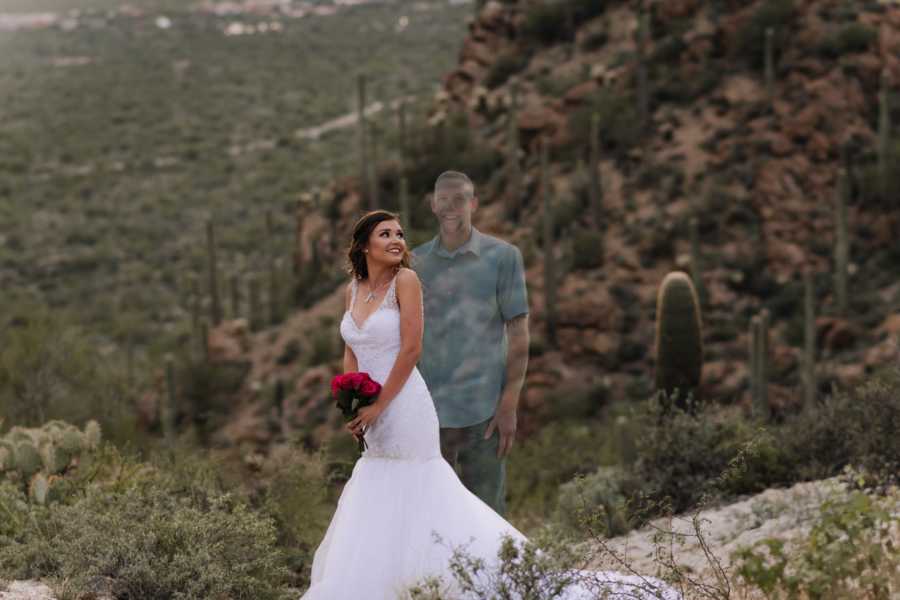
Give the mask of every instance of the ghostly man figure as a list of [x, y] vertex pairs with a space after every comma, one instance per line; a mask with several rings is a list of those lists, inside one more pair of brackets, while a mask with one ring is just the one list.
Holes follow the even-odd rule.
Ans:
[[465, 486], [501, 515], [505, 515], [505, 490], [506, 458], [514, 442], [517, 422], [517, 409], [528, 361], [528, 303], [522, 255], [517, 246], [481, 232], [472, 226], [472, 215], [479, 205], [472, 181], [462, 172], [446, 171], [437, 178], [430, 203], [439, 225], [438, 234], [431, 240], [413, 249], [412, 267], [417, 272], [423, 288], [424, 320], [423, 344], [418, 367], [430, 390], [439, 417], [441, 453], [456, 470]]

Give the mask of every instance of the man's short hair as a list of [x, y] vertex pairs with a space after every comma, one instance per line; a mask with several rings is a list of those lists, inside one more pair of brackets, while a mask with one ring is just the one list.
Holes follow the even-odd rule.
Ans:
[[435, 189], [444, 184], [455, 185], [463, 185], [474, 195], [474, 185], [468, 176], [464, 173], [457, 171], [448, 170], [439, 175], [435, 182]]

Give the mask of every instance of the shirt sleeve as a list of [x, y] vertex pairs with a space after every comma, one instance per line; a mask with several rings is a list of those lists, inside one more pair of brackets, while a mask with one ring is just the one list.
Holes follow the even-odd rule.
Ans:
[[514, 245], [510, 245], [508, 251], [504, 253], [499, 264], [498, 282], [497, 293], [501, 316], [504, 321], [508, 321], [517, 316], [528, 313], [529, 309], [528, 304], [525, 275], [522, 256], [520, 250]]

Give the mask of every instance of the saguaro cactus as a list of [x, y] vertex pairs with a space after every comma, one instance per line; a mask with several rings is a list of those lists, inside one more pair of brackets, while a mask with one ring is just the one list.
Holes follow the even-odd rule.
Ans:
[[229, 289], [231, 304], [231, 312], [232, 318], [236, 319], [240, 317], [240, 302], [239, 279], [237, 273], [232, 273], [229, 277]]
[[707, 304], [707, 298], [706, 289], [703, 283], [702, 276], [702, 262], [700, 254], [699, 229], [699, 219], [695, 216], [690, 216], [689, 221], [690, 249], [691, 259], [691, 276], [698, 295], [698, 299], [702, 308], [705, 308]]
[[838, 173], [838, 180], [835, 193], [835, 210], [834, 214], [835, 230], [835, 294], [838, 310], [841, 315], [846, 315], [848, 306], [848, 272], [849, 248], [846, 200], [847, 193], [846, 176], [846, 171], [842, 167]]
[[403, 230], [409, 232], [410, 228], [409, 204], [408, 181], [405, 176], [401, 176], [399, 184], [399, 203], [401, 222]]
[[887, 82], [887, 70], [885, 67], [881, 72], [880, 88], [878, 96], [879, 102], [878, 149], [878, 175], [880, 191], [883, 202], [887, 200], [886, 196], [887, 192], [887, 181], [890, 139], [891, 132], [890, 111], [890, 100]]
[[774, 84], [775, 78], [774, 55], [774, 29], [771, 27], [767, 27], [764, 34], [765, 38], [764, 43], [764, 69], [765, 85], [770, 105], [774, 99]]
[[249, 314], [249, 325], [251, 331], [257, 331], [262, 325], [262, 321], [260, 297], [260, 283], [256, 275], [252, 273], [248, 275], [248, 292]]
[[603, 227], [602, 184], [599, 169], [600, 152], [599, 133], [599, 114], [595, 111], [591, 116], [590, 141], [589, 147], [588, 176], [590, 203], [595, 225], [599, 232]]
[[167, 390], [166, 401], [162, 407], [161, 414], [161, 423], [165, 439], [169, 442], [174, 441], [175, 429], [175, 415], [177, 408], [177, 398], [175, 386], [174, 359], [168, 353], [165, 358], [166, 384]]
[[274, 245], [274, 226], [272, 212], [271, 210], [266, 210], [266, 247], [268, 268], [269, 290], [269, 306], [268, 323], [273, 324], [277, 323], [280, 317], [280, 305], [279, 300], [280, 296], [279, 283], [276, 264], [276, 259]]
[[681, 271], [672, 271], [665, 276], [658, 290], [656, 310], [656, 337], [655, 342], [656, 364], [655, 385], [657, 392], [662, 394], [666, 406], [670, 405], [673, 395], [679, 408], [693, 412], [700, 400], [699, 389], [702, 374], [703, 352], [701, 311], [695, 288], [689, 276]]
[[808, 269], [803, 272], [804, 296], [804, 338], [803, 369], [804, 409], [809, 410], [814, 406], [817, 386], [815, 370], [815, 345], [816, 339], [814, 305], [814, 294], [812, 276]]
[[637, 37], [636, 44], [637, 53], [636, 51], [637, 97], [637, 106], [639, 118], [639, 124], [642, 131], [646, 131], [649, 121], [649, 97], [650, 97], [646, 55], [646, 45], [648, 34], [648, 22], [646, 13], [640, 7], [637, 18], [638, 19], [636, 35]]
[[221, 322], [223, 317], [221, 301], [219, 291], [217, 267], [215, 241], [215, 232], [213, 220], [209, 219], [206, 224], [208, 255], [209, 285], [211, 301], [211, 319], [216, 326]]
[[399, 137], [399, 143], [400, 173], [406, 173], [408, 150], [407, 133], [406, 98], [402, 96], [397, 103], [397, 110]]
[[558, 347], [556, 332], [557, 323], [556, 310], [557, 295], [556, 264], [554, 252], [554, 221], [550, 196], [550, 184], [547, 165], [548, 161], [548, 147], [546, 138], [541, 138], [540, 143], [540, 162], [542, 209], [542, 240], [544, 256], [544, 284], [547, 342], [553, 349]]
[[365, 114], [366, 94], [366, 81], [365, 74], [360, 73], [357, 77], [358, 110], [357, 112], [358, 146], [359, 158], [360, 162], [359, 169], [359, 192], [364, 205], [367, 203], [370, 209], [374, 209], [373, 199], [369, 196], [367, 188], [368, 175], [369, 171], [367, 154], [368, 148], [366, 120]]
[[520, 145], [517, 119], [518, 85], [514, 82], [510, 87], [510, 100], [507, 151], [507, 166], [508, 188], [506, 212], [509, 219], [516, 219], [520, 210], [520, 201], [522, 193], [522, 172], [519, 162], [519, 155]]
[[768, 399], [768, 368], [769, 346], [769, 315], [768, 310], [764, 309], [751, 319], [751, 400], [753, 415], [760, 419], [768, 420], [771, 415]]
[[379, 153], [380, 130], [376, 125], [376, 121], [373, 119], [369, 127], [368, 137], [370, 144], [367, 179], [367, 183], [369, 191], [370, 205], [376, 207], [379, 205], [378, 167]]

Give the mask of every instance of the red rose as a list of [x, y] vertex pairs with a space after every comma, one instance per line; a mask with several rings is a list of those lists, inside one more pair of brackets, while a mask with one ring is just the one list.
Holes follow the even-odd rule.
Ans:
[[381, 389], [381, 385], [376, 382], [372, 380], [367, 380], [360, 385], [359, 392], [366, 397], [374, 397], [379, 393]]
[[342, 381], [344, 376], [339, 374], [334, 376], [331, 381], [331, 393], [333, 397], [336, 397], [339, 391], [343, 389], [343, 385]]
[[370, 379], [368, 373], [362, 372], [353, 372], [345, 375], [345, 384], [342, 389], [360, 390], [359, 389], [362, 383]]

